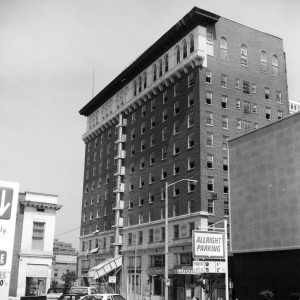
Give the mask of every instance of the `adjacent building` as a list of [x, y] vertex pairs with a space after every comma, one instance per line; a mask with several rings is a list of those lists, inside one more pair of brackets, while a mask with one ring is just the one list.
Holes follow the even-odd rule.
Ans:
[[57, 204], [58, 196], [54, 195], [29, 192], [19, 194], [13, 253], [13, 259], [9, 292], [9, 296], [14, 297], [37, 295], [45, 295], [51, 283], [51, 275], [53, 256], [53, 243], [55, 227], [56, 212], [62, 207]]
[[[118, 283], [122, 293], [131, 299], [137, 294], [140, 298], [147, 296], [158, 300], [164, 293], [164, 251], [165, 229], [164, 225], [165, 211], [165, 182], [173, 185], [168, 189], [169, 241], [169, 273], [171, 281], [169, 289], [170, 299], [190, 299], [196, 294], [197, 286], [196, 281], [197, 275], [192, 272], [192, 231], [198, 227], [205, 228], [229, 216], [228, 149], [228, 140], [257, 129], [288, 114], [288, 98], [285, 56], [282, 39], [251, 28], [195, 7], [141, 55], [80, 110], [80, 114], [87, 117], [87, 129], [82, 138], [86, 145], [83, 188], [79, 262], [79, 275], [101, 280], [106, 273], [110, 275], [120, 274]], [[122, 254], [122, 272], [120, 262], [103, 273], [106, 258], [119, 261]], [[224, 298], [224, 292], [220, 290], [218, 296]], [[95, 265], [98, 272], [90, 271]], [[198, 184], [186, 180], [197, 180]]]
[[289, 111], [291, 114], [300, 111], [300, 105], [299, 101], [297, 101], [289, 100]]
[[77, 273], [77, 255], [78, 253], [76, 249], [72, 247], [71, 243], [68, 243], [57, 240], [59, 239], [54, 239], [53, 249], [54, 261], [51, 276], [51, 281], [56, 283], [56, 284], [60, 286], [64, 285], [64, 283], [62, 279], [63, 274], [65, 274], [69, 272], [73, 272]]
[[229, 142], [230, 176], [230, 184], [231, 244], [234, 257], [234, 279], [235, 297], [242, 299], [256, 299], [259, 292], [263, 290], [271, 290], [274, 294], [274, 299], [287, 299], [289, 295], [299, 291], [300, 271], [299, 273], [300, 240], [300, 114], [298, 113], [233, 140]]

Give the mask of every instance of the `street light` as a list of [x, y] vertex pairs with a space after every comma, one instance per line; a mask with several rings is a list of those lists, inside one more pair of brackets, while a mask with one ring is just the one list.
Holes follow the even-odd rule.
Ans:
[[197, 180], [187, 179], [182, 179], [170, 184], [169, 185], [166, 181], [165, 184], [165, 300], [168, 300], [168, 288], [170, 284], [168, 276], [168, 254], [169, 250], [168, 243], [168, 189], [169, 187], [178, 183], [182, 181], [186, 181], [195, 183], [195, 185], [198, 181]]

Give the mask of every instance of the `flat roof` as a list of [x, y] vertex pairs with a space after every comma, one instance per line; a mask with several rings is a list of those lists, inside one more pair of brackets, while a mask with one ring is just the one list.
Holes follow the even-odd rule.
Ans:
[[219, 20], [220, 16], [199, 8], [195, 7], [189, 12], [179, 21], [160, 38], [153, 44], [131, 64], [123, 71], [103, 89], [78, 112], [82, 115], [87, 116], [103, 104], [117, 92], [129, 83], [134, 78], [150, 65], [172, 46], [174, 42], [179, 40], [185, 36], [189, 32], [198, 25], [213, 24]]

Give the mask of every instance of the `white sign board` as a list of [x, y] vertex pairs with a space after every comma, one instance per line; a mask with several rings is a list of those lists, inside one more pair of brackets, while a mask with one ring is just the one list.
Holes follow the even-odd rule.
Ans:
[[19, 183], [6, 182], [0, 181], [0, 299], [8, 299], [11, 272], [15, 230], [17, 209], [19, 187]]
[[193, 256], [199, 258], [225, 258], [224, 239], [224, 233], [195, 230], [193, 232]]
[[196, 273], [225, 273], [226, 271], [226, 264], [225, 262], [213, 261], [193, 261], [193, 271]]
[[110, 284], [111, 283], [116, 283], [116, 276], [109, 276], [108, 280]]

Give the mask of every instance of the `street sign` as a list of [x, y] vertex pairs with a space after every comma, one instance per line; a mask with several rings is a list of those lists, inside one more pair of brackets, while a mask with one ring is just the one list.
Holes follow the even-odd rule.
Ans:
[[9, 293], [10, 278], [12, 265], [12, 259], [14, 242], [16, 219], [19, 188], [18, 183], [0, 181], [0, 299], [8, 299]]
[[224, 233], [215, 232], [207, 231], [193, 230], [193, 237], [192, 241], [193, 245], [193, 256], [197, 258], [225, 258], [224, 235]]
[[193, 261], [193, 269], [194, 273], [225, 273], [226, 271], [226, 263], [222, 261], [221, 262], [217, 261], [211, 261], [205, 260], [207, 261]]

